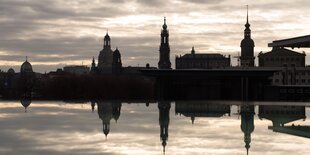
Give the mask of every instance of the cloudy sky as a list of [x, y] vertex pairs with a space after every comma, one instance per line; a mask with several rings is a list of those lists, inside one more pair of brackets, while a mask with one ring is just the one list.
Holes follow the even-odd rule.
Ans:
[[[310, 1], [304, 0], [277, 0], [261, 1], [239, 0], [123, 0], [7, 0], [0, 0], [0, 69], [5, 70], [11, 67], [18, 69], [27, 56], [33, 65], [35, 71], [41, 72], [53, 70], [64, 65], [79, 64], [90, 65], [93, 55], [97, 59], [102, 46], [103, 38], [108, 28], [112, 41], [112, 48], [119, 47], [121, 53], [124, 66], [143, 66], [147, 63], [157, 67], [160, 32], [164, 16], [168, 17], [167, 22], [170, 33], [171, 60], [174, 67], [174, 56], [189, 52], [194, 45], [197, 52], [220, 52], [226, 55], [236, 55], [240, 50], [240, 42], [243, 37], [243, 33], [246, 16], [246, 5], [249, 4], [249, 11], [252, 36], [255, 42], [255, 52], [270, 51], [266, 44], [274, 40], [304, 35], [308, 35], [310, 31], [310, 12], [309, 7]], [[305, 51], [308, 56], [307, 49], [300, 49], [296, 51]], [[309, 56], [306, 63], [310, 64]]]

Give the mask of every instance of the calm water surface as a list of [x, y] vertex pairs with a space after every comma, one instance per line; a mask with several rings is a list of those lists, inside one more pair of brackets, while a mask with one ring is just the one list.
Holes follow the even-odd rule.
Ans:
[[309, 103], [267, 103], [257, 103], [221, 102], [220, 101], [194, 102], [178, 101], [174, 102], [138, 103], [104, 102], [106, 101], [78, 103], [57, 101], [24, 101], [0, 101], [0, 154], [7, 155], [44, 155], [48, 154], [65, 155], [75, 155], [130, 154], [134, 155], [141, 154], [145, 155], [170, 154], [186, 155], [190, 154], [241, 155], [249, 154], [253, 155], [257, 154], [302, 155], [310, 154], [310, 121], [306, 118], [310, 115]]

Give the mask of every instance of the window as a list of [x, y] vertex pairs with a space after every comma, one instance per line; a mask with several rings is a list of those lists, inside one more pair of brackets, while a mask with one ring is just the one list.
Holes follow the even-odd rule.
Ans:
[[301, 83], [305, 83], [306, 81], [307, 80], [303, 79], [302, 78]]

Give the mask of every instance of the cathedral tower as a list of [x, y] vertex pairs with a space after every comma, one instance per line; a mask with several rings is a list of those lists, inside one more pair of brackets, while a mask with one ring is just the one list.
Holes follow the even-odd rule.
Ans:
[[171, 69], [170, 54], [169, 37], [169, 31], [167, 30], [166, 19], [165, 17], [164, 20], [164, 25], [162, 26], [163, 28], [161, 32], [161, 41], [159, 53], [159, 57], [158, 68], [161, 69]]
[[251, 38], [251, 31], [249, 22], [248, 17], [248, 5], [247, 7], [247, 21], [245, 25], [244, 35], [244, 39], [241, 42], [241, 58], [240, 56], [241, 66], [244, 67], [254, 67], [254, 58], [255, 60], [254, 53], [254, 46], [255, 48], [254, 42]]
[[111, 49], [111, 39], [107, 31], [105, 38], [104, 36], [104, 38], [103, 49], [100, 51], [98, 61], [98, 70], [101, 72], [112, 72], [112, 67], [113, 55], [113, 51]]
[[116, 49], [113, 53], [112, 69], [112, 73], [116, 73], [115, 74], [121, 73], [122, 66], [121, 57], [120, 51], [119, 51], [117, 47]]

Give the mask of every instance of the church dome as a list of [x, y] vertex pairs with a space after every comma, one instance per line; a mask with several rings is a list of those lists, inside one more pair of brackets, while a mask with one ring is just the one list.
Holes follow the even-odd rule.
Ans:
[[255, 46], [254, 43], [253, 39], [249, 38], [244, 38], [241, 42], [241, 47], [250, 46], [250, 47], [254, 47]]
[[20, 72], [33, 72], [32, 65], [26, 60], [21, 66]]
[[29, 107], [32, 101], [29, 99], [21, 99], [20, 101], [22, 105], [25, 109], [25, 113], [28, 106]]
[[10, 68], [7, 72], [9, 74], [15, 74], [15, 73], [14, 69]]

